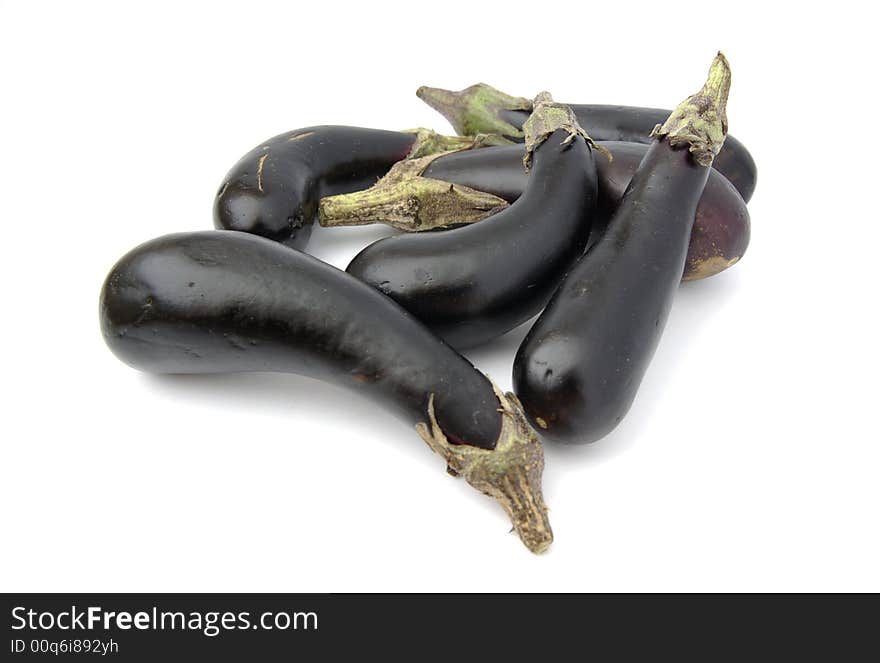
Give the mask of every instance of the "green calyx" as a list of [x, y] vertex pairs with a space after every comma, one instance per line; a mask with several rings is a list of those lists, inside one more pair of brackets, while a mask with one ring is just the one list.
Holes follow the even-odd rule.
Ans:
[[502, 118], [501, 111], [532, 111], [532, 103], [529, 99], [508, 95], [484, 83], [479, 83], [459, 91], [454, 91], [422, 86], [416, 92], [417, 96], [447, 119], [458, 134], [465, 136], [481, 134], [493, 135], [492, 144], [509, 144], [513, 142], [510, 138], [519, 139], [523, 138], [523, 131]]
[[430, 129], [425, 128], [403, 129], [403, 133], [415, 133], [416, 139], [406, 159], [415, 159], [436, 154], [481, 147], [489, 144], [490, 137], [483, 135], [471, 135], [451, 136], [440, 134]]
[[476, 222], [506, 208], [510, 205], [499, 197], [464, 186], [421, 176], [425, 169], [437, 158], [452, 152], [440, 152], [423, 157], [406, 159], [394, 165], [390, 171], [371, 188], [361, 191], [322, 198], [319, 204], [319, 225], [326, 227], [361, 225], [382, 223], [406, 232], [417, 232]]
[[523, 125], [523, 129], [525, 141], [525, 153], [523, 159], [524, 167], [529, 170], [534, 150], [557, 130], [563, 130], [569, 133], [566, 139], [562, 142], [562, 146], [570, 145], [579, 135], [593, 148], [601, 152], [611, 159], [611, 154], [604, 148], [596, 144], [579, 124], [573, 111], [569, 106], [553, 101], [551, 95], [545, 91], [536, 96], [533, 105], [534, 110]]
[[706, 83], [699, 92], [689, 97], [677, 107], [663, 125], [657, 125], [651, 133], [652, 137], [665, 138], [672, 147], [687, 146], [695, 161], [702, 166], [709, 167], [722, 147], [728, 130], [726, 110], [731, 80], [731, 71], [726, 58], [720, 51], [712, 62]]
[[526, 547], [535, 554], [545, 552], [554, 539], [542, 493], [542, 475], [544, 467], [543, 449], [537, 434], [527, 421], [521, 404], [514, 394], [501, 392], [493, 383], [502, 419], [502, 427], [494, 449], [490, 450], [449, 442], [435, 415], [433, 393], [429, 398], [427, 422], [416, 424], [416, 430], [431, 449], [446, 461], [448, 474], [462, 477], [474, 488], [498, 501], [508, 515], [515, 530]]

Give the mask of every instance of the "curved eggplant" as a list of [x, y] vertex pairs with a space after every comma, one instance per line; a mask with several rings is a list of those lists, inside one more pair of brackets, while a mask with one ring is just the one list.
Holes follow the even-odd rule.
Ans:
[[[457, 132], [467, 135], [482, 133], [499, 135], [506, 139], [519, 142], [523, 140], [522, 125], [529, 115], [531, 104], [527, 98], [513, 97], [481, 83], [457, 92], [423, 86], [417, 90], [417, 96], [448, 119]], [[651, 140], [650, 134], [654, 128], [665, 121], [670, 114], [669, 110], [613, 105], [586, 105], [572, 104], [571, 107], [584, 129], [597, 141], [622, 141], [649, 144]], [[712, 165], [731, 182], [747, 203], [750, 199], [756, 186], [757, 168], [753, 158], [744, 145], [733, 137], [728, 136], [722, 149]]]
[[523, 194], [514, 205], [478, 223], [442, 232], [399, 235], [374, 242], [352, 260], [347, 271], [395, 300], [455, 347], [471, 346], [493, 339], [539, 312], [570, 265], [585, 250], [597, 196], [596, 167], [592, 150], [568, 108], [548, 101], [543, 96], [527, 126], [527, 158], [532, 155], [533, 167]]
[[552, 538], [540, 489], [543, 453], [536, 435], [526, 421], [514, 396], [503, 394], [481, 373], [391, 300], [341, 271], [311, 257], [268, 240], [240, 232], [208, 231], [167, 235], [137, 247], [118, 262], [105, 280], [100, 299], [100, 323], [106, 343], [122, 361], [140, 370], [163, 373], [205, 373], [251, 371], [273, 371], [297, 373], [347, 386], [384, 404], [413, 425], [434, 451], [446, 459], [450, 471], [501, 502], [525, 544], [535, 552], [546, 549]]
[[442, 136], [423, 129], [401, 132], [342, 126], [314, 126], [283, 133], [264, 142], [243, 156], [227, 174], [214, 199], [214, 224], [216, 228], [249, 232], [298, 248], [304, 247], [309, 239], [321, 197], [359, 190], [370, 186], [397, 162], [409, 156], [420, 156], [434, 152], [472, 145], [474, 139]]
[[642, 161], [604, 235], [571, 270], [519, 348], [513, 370], [514, 387], [530, 420], [542, 429], [542, 436], [557, 441], [583, 443], [595, 441], [612, 430], [628, 411], [661, 336], [683, 269], [697, 205], [709, 175], [712, 158], [722, 146], [727, 127], [726, 104], [731, 75], [725, 57], [719, 53], [712, 65], [708, 81], [700, 92], [684, 101], [656, 133], [656, 139]]
[[[713, 168], [697, 207], [683, 278], [686, 282], [714, 275], [733, 265], [745, 254], [750, 238], [750, 217], [746, 204], [731, 183]], [[528, 176], [521, 167], [523, 148], [517, 144], [439, 156], [428, 165], [421, 176], [447, 182], [493, 195], [509, 202], [515, 202], [527, 184]], [[613, 155], [613, 160], [598, 159], [598, 210], [593, 226], [593, 238], [601, 237], [649, 146], [636, 143], [607, 141], [598, 143]]]

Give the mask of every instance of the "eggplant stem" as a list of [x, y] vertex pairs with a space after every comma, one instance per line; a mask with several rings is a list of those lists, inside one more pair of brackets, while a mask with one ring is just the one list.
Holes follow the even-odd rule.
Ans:
[[590, 147], [600, 152], [610, 161], [614, 158], [607, 149], [596, 144], [580, 125], [575, 114], [569, 106], [553, 101], [549, 92], [544, 91], [537, 95], [533, 103], [534, 110], [523, 125], [525, 140], [525, 153], [522, 161], [527, 172], [530, 168], [532, 158], [535, 150], [557, 130], [565, 130], [569, 134], [561, 144], [564, 148], [579, 136], [583, 138]]
[[672, 148], [687, 146], [694, 160], [703, 167], [710, 167], [715, 157], [723, 146], [728, 129], [726, 110], [731, 81], [731, 71], [726, 57], [719, 51], [712, 63], [707, 80], [699, 92], [689, 97], [678, 106], [664, 123], [655, 127], [650, 135], [660, 140], [665, 138]]
[[530, 112], [533, 104], [529, 99], [508, 95], [484, 83], [479, 83], [459, 91], [454, 91], [424, 86], [418, 88], [416, 95], [448, 120], [458, 134], [466, 136], [484, 133], [493, 135], [493, 144], [499, 145], [513, 143], [512, 139], [522, 139], [524, 134], [521, 129], [502, 119], [501, 112], [518, 110]]
[[477, 222], [508, 207], [509, 203], [497, 196], [464, 186], [421, 176], [429, 164], [439, 157], [452, 152], [440, 152], [425, 157], [404, 160], [395, 164], [389, 172], [372, 187], [366, 190], [322, 198], [319, 203], [318, 223], [324, 227], [350, 226], [382, 223], [406, 232], [415, 232]]
[[402, 133], [410, 133], [415, 134], [416, 138], [410, 151], [405, 159], [415, 159], [431, 155], [480, 147], [490, 144], [486, 135], [482, 134], [470, 136], [463, 135], [459, 136], [451, 136], [440, 134], [430, 129], [420, 128], [402, 130]]
[[513, 528], [527, 548], [534, 553], [542, 553], [548, 549], [554, 538], [542, 492], [542, 476], [544, 465], [543, 448], [537, 434], [527, 421], [518, 399], [511, 393], [505, 394], [492, 383], [500, 403], [502, 415], [502, 427], [495, 448], [490, 450], [464, 445], [451, 445], [435, 417], [433, 393], [429, 398], [428, 409], [429, 423], [416, 424], [416, 430], [434, 452], [441, 456], [447, 463], [447, 471], [454, 476], [461, 476], [473, 487], [498, 501], [510, 518]]

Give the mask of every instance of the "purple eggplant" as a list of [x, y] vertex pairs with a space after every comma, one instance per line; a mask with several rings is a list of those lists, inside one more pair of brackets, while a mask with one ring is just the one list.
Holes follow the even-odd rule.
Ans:
[[543, 99], [526, 124], [526, 157], [533, 161], [526, 186], [516, 203], [478, 223], [441, 232], [414, 233], [386, 238], [371, 244], [353, 259], [346, 270], [394, 300], [455, 347], [466, 347], [489, 341], [539, 313], [571, 264], [585, 249], [597, 201], [596, 161], [590, 144], [568, 108]]
[[402, 159], [473, 145], [473, 139], [441, 136], [425, 129], [400, 132], [342, 126], [314, 126], [287, 132], [267, 140], [243, 156], [226, 175], [214, 199], [214, 224], [218, 229], [237, 230], [259, 235], [298, 248], [303, 248], [310, 237], [320, 198], [367, 188]]
[[629, 184], [604, 234], [571, 270], [517, 351], [513, 372], [514, 387], [528, 415], [546, 439], [571, 443], [593, 442], [611, 431], [628, 411], [658, 343], [683, 272], [696, 211], [710, 172], [713, 158], [723, 144], [727, 130], [726, 107], [731, 75], [726, 59], [719, 53], [712, 65], [707, 82], [701, 91], [685, 100], [654, 133], [654, 140]]
[[209, 373], [265, 371], [299, 373], [345, 386], [377, 401], [405, 420], [447, 463], [448, 471], [501, 502], [526, 546], [536, 553], [545, 550], [553, 540], [541, 492], [543, 451], [535, 431], [528, 424], [514, 395], [501, 393], [490, 380], [394, 302], [349, 275], [310, 256], [260, 237], [240, 232], [206, 231], [168, 235], [143, 244], [122, 257], [107, 277], [100, 295], [100, 322], [105, 342], [122, 361], [140, 370], [158, 373]]

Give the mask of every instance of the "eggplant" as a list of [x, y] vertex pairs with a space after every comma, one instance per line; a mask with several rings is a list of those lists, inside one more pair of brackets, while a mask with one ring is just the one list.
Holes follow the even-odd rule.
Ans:
[[[750, 238], [750, 216], [745, 202], [729, 181], [713, 168], [697, 207], [683, 277], [684, 281], [700, 279], [716, 274], [733, 265], [745, 254]], [[510, 203], [515, 202], [526, 186], [528, 177], [521, 165], [523, 148], [517, 144], [464, 152], [458, 152], [437, 156], [422, 172], [420, 176], [491, 194]], [[601, 236], [649, 146], [636, 143], [607, 141], [598, 143], [613, 155], [613, 160], [598, 159], [598, 212], [594, 221], [591, 242]]]
[[571, 270], [518, 349], [513, 368], [514, 389], [531, 421], [540, 428], [544, 439], [579, 444], [595, 441], [611, 431], [628, 411], [658, 343], [682, 275], [696, 209], [709, 175], [712, 159], [723, 144], [727, 129], [726, 106], [731, 74], [726, 60], [720, 52], [711, 66], [707, 82], [699, 92], [685, 100], [655, 132], [655, 138], [628, 187], [604, 234]]
[[515, 396], [501, 393], [490, 380], [394, 302], [345, 273], [303, 253], [243, 232], [206, 231], [167, 235], [138, 246], [112, 267], [100, 295], [100, 324], [105, 341], [118, 358], [136, 369], [158, 373], [216, 373], [250, 371], [291, 372], [341, 384], [376, 400], [416, 427], [418, 434], [448, 463], [448, 471], [501, 502], [526, 546], [535, 553], [545, 550], [553, 539], [541, 491], [543, 451], [535, 430], [526, 422]]
[[[481, 82], [457, 92], [424, 86], [418, 89], [417, 96], [443, 115], [461, 135], [472, 135], [483, 133], [497, 135], [504, 141], [523, 142], [522, 125], [529, 115], [531, 104], [528, 99], [510, 96]], [[668, 118], [670, 110], [614, 105], [570, 104], [580, 124], [595, 141], [621, 141], [650, 144], [652, 130]], [[715, 158], [713, 167], [731, 182], [746, 202], [750, 200], [756, 187], [757, 167], [750, 153], [743, 144], [731, 136], [727, 136], [723, 149]]]
[[418, 233], [384, 238], [368, 246], [350, 262], [347, 271], [398, 302], [450, 344], [458, 348], [476, 345], [497, 337], [538, 313], [570, 266], [586, 247], [597, 198], [597, 175], [591, 140], [584, 134], [568, 108], [552, 102], [546, 93], [538, 96], [535, 111], [526, 124], [526, 162], [532, 162], [528, 184], [515, 204], [479, 223], [441, 232]]
[[213, 213], [215, 228], [248, 232], [281, 242], [294, 248], [303, 248], [309, 240], [321, 197], [363, 189], [370, 186], [400, 160], [473, 145], [474, 139], [442, 136], [424, 128], [401, 132], [343, 126], [314, 126], [283, 133], [264, 142], [243, 156], [227, 174], [214, 199]]

